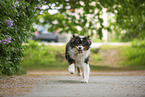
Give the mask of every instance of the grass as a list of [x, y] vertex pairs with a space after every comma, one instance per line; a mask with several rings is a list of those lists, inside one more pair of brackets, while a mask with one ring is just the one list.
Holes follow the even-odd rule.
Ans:
[[[138, 47], [131, 45], [133, 46], [102, 46], [101, 48], [97, 49], [91, 49], [90, 59], [89, 63], [91, 68], [91, 70], [125, 70], [126, 68], [129, 70], [145, 70], [145, 49], [139, 46], [136, 46]], [[43, 45], [38, 45], [38, 43], [34, 41], [30, 41], [27, 45], [27, 48], [25, 52], [24, 53], [24, 59], [22, 63], [22, 67], [25, 69], [41, 69], [66, 70], [67, 68], [67, 62], [64, 57], [65, 53], [65, 47], [63, 46], [59, 46]], [[117, 66], [119, 66], [119, 68], [114, 67], [114, 65]], [[115, 51], [114, 55], [111, 54]]]
[[38, 43], [33, 41], [30, 41], [28, 45], [27, 44], [27, 49], [24, 53], [24, 59], [22, 63], [22, 67], [25, 69], [64, 69], [67, 65], [67, 63], [64, 58], [64, 47], [62, 46], [54, 46], [46, 45], [48, 46], [41, 44], [43, 45], [38, 45]]
[[97, 38], [92, 38], [92, 41], [95, 42], [104, 42], [104, 40]]
[[[22, 66], [25, 70], [28, 69], [51, 69], [55, 70], [57, 69], [62, 70], [67, 69], [67, 61], [65, 59], [65, 46], [57, 46], [45, 45], [41, 44], [43, 45], [38, 45], [38, 42], [33, 41], [29, 41], [29, 45], [28, 43], [27, 48], [25, 52], [24, 53], [24, 60], [22, 62]], [[103, 60], [102, 59], [100, 54], [97, 54], [99, 49], [92, 49], [91, 52], [90, 59], [90, 63], [91, 65], [95, 65], [99, 60]]]
[[122, 56], [124, 53], [125, 56], [123, 57], [125, 57], [123, 61], [122, 59], [122, 64], [125, 66], [127, 66], [133, 69], [138, 70], [145, 70], [145, 39], [141, 39], [139, 40], [135, 40], [133, 41], [131, 46], [125, 47], [120, 50], [122, 52]]
[[90, 53], [90, 57], [89, 61], [90, 65], [95, 65], [100, 61], [102, 61], [102, 57], [100, 53], [99, 55], [99, 49], [96, 49], [92, 48]]
[[145, 49], [144, 48], [132, 47], [123, 47], [125, 48], [121, 49], [122, 56], [124, 53], [125, 56], [123, 57], [125, 57], [123, 61], [122, 59], [122, 65], [127, 66], [133, 69], [140, 70], [144, 69], [143, 70], [145, 69]]
[[99, 49], [105, 50], [112, 49], [116, 49], [118, 52], [117, 57], [120, 58], [120, 63], [119, 61], [118, 65], [122, 65], [121, 66], [129, 68], [133, 70], [145, 70], [145, 51], [144, 47], [136, 46], [133, 45], [129, 46], [104, 46]]

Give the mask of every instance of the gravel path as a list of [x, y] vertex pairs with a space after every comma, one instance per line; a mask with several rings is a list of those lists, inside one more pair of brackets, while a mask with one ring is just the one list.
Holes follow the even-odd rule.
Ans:
[[[4, 80], [0, 79], [0, 81], [4, 83], [0, 85], [0, 89], [2, 89], [3, 91], [0, 92], [0, 97], [145, 97], [145, 71], [135, 71], [115, 72], [91, 72], [89, 83], [81, 83], [80, 79], [81, 78], [75, 75], [77, 74], [71, 75], [67, 72], [63, 71], [48, 71], [28, 71], [28, 74], [23, 76], [14, 76], [8, 80], [6, 79]], [[5, 94], [6, 93], [1, 93], [7, 91], [4, 91], [4, 85], [6, 89], [11, 89], [11, 91], [11, 93]], [[13, 91], [17, 89], [17, 92]], [[8, 84], [11, 82], [13, 84]], [[10, 90], [6, 90], [9, 91], [10, 91]]]
[[81, 81], [77, 79], [79, 78], [75, 76], [48, 76], [50, 77], [46, 80], [40, 83], [39, 84], [39, 85], [35, 87], [31, 93], [24, 96], [25, 97], [54, 97], [52, 96], [59, 97], [71, 97], [69, 96], [76, 97], [145, 97], [145, 76], [91, 76], [90, 78], [90, 82], [86, 84], [87, 83], [81, 83]]

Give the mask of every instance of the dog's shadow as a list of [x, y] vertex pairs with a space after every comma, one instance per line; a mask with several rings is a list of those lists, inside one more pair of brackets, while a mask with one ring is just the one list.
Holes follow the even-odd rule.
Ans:
[[67, 84], [82, 84], [82, 81], [76, 80], [55, 80], [54, 82], [58, 83]]

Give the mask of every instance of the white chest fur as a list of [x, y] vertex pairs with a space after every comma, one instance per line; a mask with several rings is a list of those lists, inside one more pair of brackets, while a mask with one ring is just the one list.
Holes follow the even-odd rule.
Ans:
[[83, 64], [85, 60], [89, 55], [90, 53], [90, 49], [86, 51], [82, 51], [84, 52], [79, 54], [77, 49], [75, 48], [69, 48], [69, 54], [71, 57], [71, 58], [75, 60], [76, 65], [80, 67], [82, 64], [83, 66]]

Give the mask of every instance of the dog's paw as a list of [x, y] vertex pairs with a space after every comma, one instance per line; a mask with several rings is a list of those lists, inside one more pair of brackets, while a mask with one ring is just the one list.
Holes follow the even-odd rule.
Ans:
[[83, 78], [82, 83], [88, 83], [88, 80], [84, 79]]
[[82, 72], [77, 72], [78, 77], [79, 76], [82, 76]]
[[81, 83], [88, 83], [89, 79], [84, 77], [83, 75], [81, 78]]
[[75, 68], [74, 64], [72, 64], [68, 67], [68, 71], [72, 74], [76, 73], [75, 72]]

